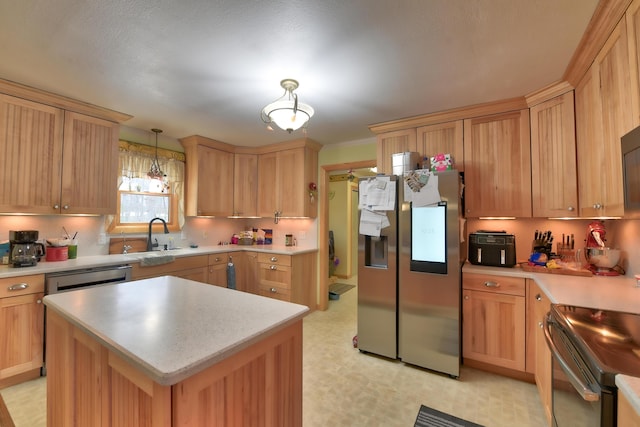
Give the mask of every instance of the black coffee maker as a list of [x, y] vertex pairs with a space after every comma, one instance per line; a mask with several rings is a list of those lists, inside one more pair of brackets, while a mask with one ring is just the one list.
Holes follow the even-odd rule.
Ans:
[[38, 237], [38, 231], [34, 230], [16, 231], [11, 230], [9, 233], [10, 248], [9, 253], [9, 265], [15, 267], [22, 267], [35, 266], [45, 254], [45, 249], [43, 243], [37, 243]]

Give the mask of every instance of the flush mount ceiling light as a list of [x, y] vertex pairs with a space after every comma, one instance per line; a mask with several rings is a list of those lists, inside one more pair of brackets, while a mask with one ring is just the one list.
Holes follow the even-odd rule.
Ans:
[[163, 179], [164, 174], [160, 167], [158, 159], [158, 134], [163, 132], [161, 129], [154, 128], [150, 130], [155, 133], [155, 156], [152, 162], [151, 167], [147, 175], [150, 179]]
[[261, 112], [261, 118], [266, 124], [274, 123], [282, 129], [290, 133], [306, 125], [309, 119], [313, 116], [314, 112], [313, 108], [306, 104], [298, 102], [298, 96], [292, 92], [299, 87], [298, 81], [291, 79], [284, 79], [279, 84], [284, 88], [285, 92], [282, 97], [264, 107]]

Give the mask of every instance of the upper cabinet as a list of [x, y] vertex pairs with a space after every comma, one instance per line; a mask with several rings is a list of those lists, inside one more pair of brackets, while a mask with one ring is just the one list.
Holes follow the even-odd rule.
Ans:
[[290, 142], [265, 147], [258, 157], [258, 215], [262, 217], [304, 217], [315, 218], [317, 214], [317, 194], [310, 193], [309, 184], [317, 182], [317, 169], [319, 144], [306, 140]]
[[180, 140], [185, 149], [186, 171], [185, 215], [190, 216], [219, 216], [225, 217], [233, 215], [234, 146], [200, 136], [191, 136]]
[[456, 121], [424, 126], [417, 128], [417, 151], [424, 157], [431, 157], [439, 153], [451, 154], [455, 169], [459, 171], [464, 171], [463, 130], [463, 120], [456, 120]]
[[531, 107], [530, 111], [531, 133], [531, 166], [532, 188], [532, 205], [533, 217], [576, 217], [578, 213], [578, 200], [576, 158], [574, 104], [573, 90], [564, 94]]
[[233, 200], [233, 216], [251, 217], [257, 215], [258, 159], [258, 154], [240, 153], [235, 153], [234, 158]]
[[624, 212], [620, 138], [633, 128], [632, 99], [629, 89], [631, 85], [629, 55], [625, 20], [621, 20], [616, 27], [588, 70], [575, 89], [576, 133], [576, 142], [579, 191], [579, 216], [584, 217], [623, 216]]
[[0, 193], [0, 212], [47, 214], [112, 214], [116, 212], [119, 125], [115, 122], [8, 95], [0, 94], [0, 150], [3, 166], [0, 172], [2, 189]]
[[464, 120], [464, 156], [466, 217], [531, 217], [531, 166], [529, 120], [529, 110], [525, 109], [506, 113]]
[[407, 152], [417, 152], [416, 137], [416, 128], [389, 132], [377, 135], [377, 167], [378, 173], [387, 174], [392, 174], [393, 170], [392, 165], [392, 155], [396, 153]]

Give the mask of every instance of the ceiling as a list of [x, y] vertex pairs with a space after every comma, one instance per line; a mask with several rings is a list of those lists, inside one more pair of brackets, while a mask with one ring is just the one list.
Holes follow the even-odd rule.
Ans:
[[[326, 145], [372, 137], [367, 125], [526, 94], [561, 79], [597, 4], [597, 0], [112, 0], [0, 0], [0, 78], [8, 79], [132, 115], [124, 125], [139, 129], [162, 128], [166, 136], [177, 138], [198, 134], [236, 145], [257, 146], [306, 136]], [[306, 133], [269, 130], [258, 115], [262, 107], [284, 94], [279, 82], [286, 77], [299, 80], [298, 98], [316, 109]]]

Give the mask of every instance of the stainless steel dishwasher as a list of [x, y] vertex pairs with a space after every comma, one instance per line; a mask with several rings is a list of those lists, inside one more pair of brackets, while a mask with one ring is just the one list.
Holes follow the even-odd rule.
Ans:
[[126, 282], [131, 280], [131, 266], [127, 265], [117, 265], [113, 266], [109, 266], [81, 269], [45, 274], [45, 294], [51, 294], [105, 285]]

